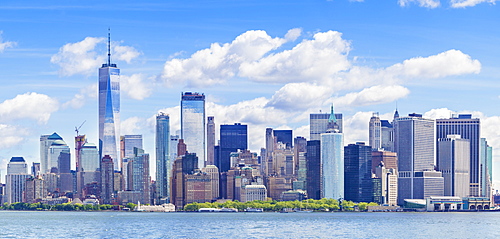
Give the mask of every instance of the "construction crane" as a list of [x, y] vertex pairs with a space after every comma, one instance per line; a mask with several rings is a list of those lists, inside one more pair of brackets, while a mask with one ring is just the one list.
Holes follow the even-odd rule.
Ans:
[[86, 121], [85, 119], [84, 122], [78, 127], [75, 126], [76, 135], [79, 136], [79, 131], [80, 129]]

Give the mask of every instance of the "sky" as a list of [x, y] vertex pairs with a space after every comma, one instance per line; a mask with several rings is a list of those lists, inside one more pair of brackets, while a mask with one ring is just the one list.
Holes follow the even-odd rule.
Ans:
[[106, 61], [108, 27], [111, 33], [111, 59], [121, 70], [121, 134], [143, 134], [145, 151], [154, 158], [154, 119], [158, 112], [169, 113], [172, 133], [180, 129], [180, 92], [200, 92], [206, 95], [206, 114], [215, 116], [216, 125], [238, 123], [249, 124], [249, 148], [257, 152], [264, 145], [265, 128], [293, 129], [295, 136], [309, 137], [309, 114], [328, 111], [333, 102], [336, 112], [344, 114], [344, 140], [346, 144], [368, 140], [368, 122], [373, 112], [379, 112], [382, 119], [391, 119], [396, 107], [401, 115], [420, 113], [427, 118], [447, 118], [456, 113], [472, 113], [474, 118], [481, 118], [481, 134], [494, 149], [494, 184], [500, 186], [500, 27], [500, 9], [496, 0], [398, 0], [376, 1], [371, 0], [247, 1], [240, 0], [166, 1], [12, 1], [6, 0], [0, 7], [0, 171], [4, 176], [7, 162], [14, 156], [23, 156], [29, 162], [39, 162], [39, 135], [57, 133], [74, 149], [75, 126], [92, 143], [98, 143], [97, 83], [99, 67]]

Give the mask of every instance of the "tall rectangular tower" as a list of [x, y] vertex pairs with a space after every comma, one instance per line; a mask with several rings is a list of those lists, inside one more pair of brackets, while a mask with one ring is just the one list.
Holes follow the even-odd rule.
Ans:
[[99, 82], [98, 86], [99, 94], [99, 139], [100, 159], [106, 155], [108, 155], [114, 160], [114, 169], [119, 170], [121, 163], [116, 163], [120, 161], [118, 151], [120, 148], [120, 84], [119, 80], [120, 70], [115, 64], [111, 64], [110, 55], [110, 46], [109, 35], [108, 38], [108, 62], [99, 69]]
[[469, 163], [470, 161], [469, 156], [470, 144], [469, 140], [460, 138], [460, 135], [448, 135], [447, 138], [442, 138], [438, 139], [438, 169], [442, 172], [444, 180], [444, 196], [450, 196], [465, 197], [469, 196]]
[[171, 172], [170, 153], [170, 138], [169, 115], [161, 113], [156, 116], [156, 157], [156, 178], [157, 196], [160, 201], [169, 202], [170, 197], [169, 186], [169, 180]]
[[207, 161], [206, 165], [215, 165], [214, 151], [215, 143], [215, 127], [214, 116], [210, 116], [208, 117], [207, 128]]
[[472, 119], [472, 115], [468, 114], [460, 114], [460, 115], [447, 119], [437, 119], [436, 121], [437, 133], [436, 131], [437, 138], [447, 138], [448, 135], [460, 135], [464, 139], [468, 139], [470, 143], [470, 166], [469, 175], [470, 179], [469, 192], [470, 196], [481, 196], [481, 180], [479, 156], [480, 136], [480, 118]]
[[403, 117], [395, 119], [395, 150], [398, 156], [398, 204], [402, 205], [405, 199], [423, 199], [427, 196], [443, 196], [443, 179], [440, 172], [434, 172], [435, 164], [435, 147], [436, 143], [435, 136], [435, 124], [434, 120], [422, 118], [421, 114], [411, 114], [407, 117]]
[[238, 149], [243, 150], [248, 148], [248, 142], [247, 125], [243, 125], [240, 123], [236, 123], [233, 125], [221, 125], [220, 128], [219, 158], [215, 164], [219, 169], [220, 172], [226, 172], [234, 165], [230, 165], [230, 154], [233, 152], [237, 152]]
[[205, 152], [206, 148], [205, 139], [205, 95], [201, 93], [183, 92], [181, 96], [181, 137], [187, 146], [187, 151], [190, 153], [196, 153], [198, 160], [198, 168], [202, 169], [205, 165]]
[[[310, 115], [310, 140], [320, 140], [321, 136], [319, 136], [323, 133], [327, 133], [326, 132], [328, 128], [328, 124], [330, 117], [330, 113], [313, 113], [311, 114]], [[342, 114], [338, 113], [335, 113], [336, 122], [339, 127], [339, 133], [343, 133], [343, 125]]]
[[344, 184], [345, 199], [356, 202], [373, 202], [373, 197], [372, 175], [371, 171], [372, 167], [372, 146], [366, 146], [363, 142], [358, 142], [355, 144], [350, 144], [344, 148], [344, 164], [345, 186]]

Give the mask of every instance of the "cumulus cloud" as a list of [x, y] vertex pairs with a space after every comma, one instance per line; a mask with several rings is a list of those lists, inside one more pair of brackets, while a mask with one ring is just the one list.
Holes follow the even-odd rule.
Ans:
[[[57, 53], [51, 57], [51, 63], [58, 65], [60, 67], [59, 74], [63, 76], [69, 76], [77, 74], [81, 74], [88, 75], [95, 71], [100, 65], [106, 62], [107, 55], [98, 53], [96, 48], [99, 44], [103, 45], [106, 44], [105, 38], [86, 37], [84, 40], [74, 43], [69, 43], [60, 48], [58, 53]], [[140, 55], [138, 51], [132, 47], [128, 46], [120, 46], [118, 43], [112, 42], [112, 51], [111, 53], [114, 60], [126, 61], [128, 64], [133, 59]]]
[[2, 53], [6, 48], [10, 48], [14, 47], [17, 43], [15, 42], [7, 41], [3, 41], [2, 36], [1, 36], [3, 32], [4, 31], [0, 31], [0, 53]]
[[62, 105], [62, 108], [66, 108], [70, 107], [74, 109], [77, 109], [83, 107], [87, 100], [88, 99], [97, 99], [97, 84], [93, 84], [81, 89], [79, 93], [75, 94], [75, 96], [70, 100]]
[[340, 108], [351, 108], [355, 107], [371, 105], [388, 103], [399, 99], [407, 96], [410, 92], [407, 88], [397, 85], [387, 86], [383, 86], [379, 85], [368, 88], [366, 88], [359, 92], [350, 93], [338, 98], [334, 99], [335, 105], [340, 106]]
[[481, 68], [481, 63], [477, 60], [473, 59], [468, 55], [458, 50], [448, 50], [448, 51], [427, 57], [417, 57], [406, 60], [402, 63], [396, 64], [386, 69], [384, 73], [391, 75], [414, 78], [437, 78], [456, 75], [469, 74], [474, 73], [476, 74], [480, 72]]
[[2, 135], [2, 137], [0, 137], [0, 146], [1, 144], [3, 148], [9, 148], [17, 145], [23, 141], [25, 136], [29, 134], [28, 133], [26, 129], [11, 125], [1, 124], [0, 125], [0, 135]]
[[132, 117], [125, 120], [121, 121], [120, 127], [120, 134], [123, 135], [137, 134], [141, 129], [145, 128], [145, 119], [138, 117]]
[[481, 3], [489, 3], [493, 5], [495, 4], [497, 0], [450, 0], [451, 7], [454, 8], [461, 8], [472, 7]]
[[301, 110], [310, 108], [319, 104], [322, 105], [323, 101], [330, 97], [332, 93], [331, 89], [325, 86], [321, 86], [316, 84], [306, 83], [291, 83], [285, 85], [274, 94], [271, 99], [265, 106], [274, 107], [279, 109], [290, 110]]
[[37, 120], [41, 124], [45, 124], [49, 119], [52, 113], [58, 110], [59, 106], [58, 101], [46, 95], [33, 92], [19, 95], [12, 99], [6, 100], [0, 104], [0, 118], [4, 121], [10, 121], [20, 119], [30, 119]]
[[127, 96], [133, 99], [139, 100], [143, 100], [145, 98], [149, 97], [152, 93], [153, 79], [144, 79], [147, 77], [143, 74], [134, 74], [130, 76], [122, 75], [120, 78], [121, 83], [120, 88], [122, 92], [126, 93]]
[[248, 31], [235, 38], [235, 40], [230, 43], [221, 44], [217, 43], [213, 43], [209, 48], [201, 50], [193, 54], [188, 59], [173, 59], [166, 62], [161, 77], [169, 85], [176, 83], [182, 83], [191, 86], [207, 86], [224, 83], [226, 80], [236, 76], [241, 63], [254, 61], [260, 59], [267, 53], [276, 49], [289, 40], [294, 40], [301, 33], [297, 30], [292, 29], [287, 34], [288, 39], [284, 38], [273, 38], [264, 31], [258, 30]]
[[438, 0], [398, 0], [398, 4], [402, 7], [406, 7], [413, 3], [417, 4], [421, 7], [432, 8], [436, 8], [440, 6], [440, 1]]

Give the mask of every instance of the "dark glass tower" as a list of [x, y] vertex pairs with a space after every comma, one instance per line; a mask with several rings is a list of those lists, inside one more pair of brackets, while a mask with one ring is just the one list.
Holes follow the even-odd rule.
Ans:
[[243, 150], [248, 148], [248, 142], [247, 125], [243, 125], [239, 123], [235, 123], [234, 125], [221, 125], [220, 130], [220, 135], [219, 150], [218, 159], [215, 164], [219, 168], [220, 172], [227, 172], [232, 165], [230, 165], [230, 156], [231, 152], [237, 152], [238, 149]]
[[306, 172], [307, 178], [307, 183], [306, 181], [308, 197], [314, 199], [321, 199], [321, 157], [321, 144], [320, 140], [313, 140], [311, 141], [307, 141], [307, 152], [306, 156], [307, 174]]
[[280, 142], [286, 145], [286, 148], [292, 148], [292, 144], [293, 132], [292, 130], [273, 130], [274, 137], [275, 137], [277, 142]]
[[350, 144], [344, 148], [344, 171], [345, 177], [344, 192], [345, 200], [349, 200], [355, 202], [373, 202], [373, 185], [371, 177], [372, 157], [371, 153], [372, 147], [359, 142], [355, 144]]

